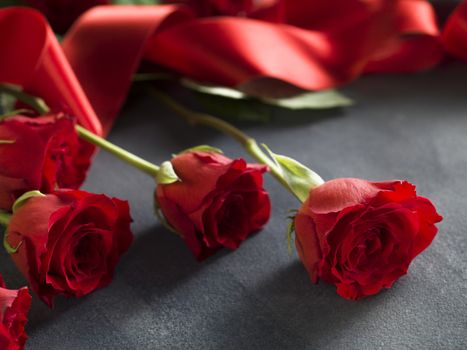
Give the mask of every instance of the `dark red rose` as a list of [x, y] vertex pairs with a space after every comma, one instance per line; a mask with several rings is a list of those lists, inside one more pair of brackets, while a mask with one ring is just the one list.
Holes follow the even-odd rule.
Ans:
[[52, 194], [30, 198], [13, 215], [6, 231], [8, 244], [13, 248], [19, 247], [18, 252], [10, 254], [18, 268], [29, 281], [32, 288], [44, 302], [51, 306], [56, 295], [61, 294], [70, 297], [81, 297], [111, 282], [114, 269], [120, 257], [129, 247], [133, 238], [130, 228], [131, 219], [127, 202], [118, 199], [76, 190], [60, 190]]
[[35, 118], [17, 116], [0, 121], [0, 209], [9, 211], [15, 200], [22, 194], [31, 190], [39, 190], [44, 193], [53, 192], [57, 187], [75, 189], [79, 188], [85, 179], [94, 147], [87, 143], [80, 142], [76, 132], [74, 119], [61, 115], [51, 115]]
[[242, 159], [232, 160], [216, 153], [200, 152], [186, 152], [173, 158], [171, 162], [176, 173], [182, 181], [165, 185], [158, 185], [156, 191], [156, 201], [167, 221], [172, 226], [181, 234], [186, 243], [198, 260], [203, 260], [222, 246], [234, 250], [252, 233], [260, 229], [269, 219], [271, 206], [268, 194], [263, 188], [263, 179], [262, 174], [268, 169], [264, 166], [248, 164]]
[[336, 285], [338, 294], [345, 298], [354, 300], [377, 293], [383, 288], [390, 288], [399, 277], [406, 274], [411, 261], [420, 253], [430, 245], [437, 232], [436, 223], [442, 220], [432, 203], [428, 199], [417, 196], [415, 186], [405, 181], [381, 182], [370, 182], [359, 179], [344, 178], [329, 181], [311, 190], [308, 198], [295, 218], [296, 244], [297, 251], [313, 282], [323, 279], [325, 282]]
[[27, 338], [24, 328], [27, 321], [27, 316], [31, 303], [31, 297], [27, 288], [22, 288], [18, 290], [12, 290], [6, 289], [3, 279], [0, 274], [0, 349], [5, 350], [19, 350], [23, 349]]
[[64, 33], [82, 13], [94, 6], [109, 4], [109, 0], [31, 0], [26, 0], [26, 4], [39, 10], [46, 16], [54, 30], [59, 33]]

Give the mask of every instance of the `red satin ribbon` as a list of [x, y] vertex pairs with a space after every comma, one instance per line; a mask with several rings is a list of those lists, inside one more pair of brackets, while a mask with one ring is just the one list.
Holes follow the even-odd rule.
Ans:
[[22, 86], [29, 93], [43, 98], [53, 111], [63, 111], [77, 117], [83, 126], [96, 133], [102, 133], [102, 126], [71, 68], [54, 34], [43, 17], [37, 11], [25, 8], [13, 8], [0, 10], [0, 82], [6, 82]]
[[[355, 78], [363, 72], [412, 72], [432, 67], [442, 59], [443, 51], [433, 8], [426, 0], [335, 0], [331, 1], [305, 0], [289, 0], [280, 6], [255, 12], [255, 18], [223, 17], [198, 18], [188, 7], [174, 5], [126, 7], [114, 6], [98, 6], [84, 14], [69, 31], [62, 45], [63, 53], [43, 18], [36, 12], [22, 8], [0, 10], [0, 80], [22, 85], [27, 91], [42, 96], [54, 110], [63, 109], [77, 116], [82, 124], [99, 133], [100, 127], [95, 111], [107, 133], [124, 100], [131, 83], [131, 78], [143, 58], [198, 80], [230, 86], [239, 86], [263, 77], [276, 78], [305, 89], [318, 90], [342, 84]], [[449, 20], [443, 38], [443, 44], [450, 53], [466, 59], [466, 7], [465, 2]]]

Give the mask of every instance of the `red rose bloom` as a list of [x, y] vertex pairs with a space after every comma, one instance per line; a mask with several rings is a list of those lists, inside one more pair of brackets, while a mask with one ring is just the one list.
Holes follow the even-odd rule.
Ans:
[[295, 218], [296, 242], [297, 251], [313, 282], [323, 279], [325, 282], [336, 285], [338, 294], [345, 298], [354, 300], [377, 293], [383, 288], [389, 288], [400, 277], [406, 273], [411, 261], [431, 243], [437, 233], [437, 229], [434, 224], [443, 220], [429, 199], [417, 196], [415, 186], [407, 182], [396, 181], [376, 183], [358, 179], [348, 179], [331, 180], [311, 190], [308, 198]]
[[9, 211], [15, 200], [22, 194], [31, 190], [39, 190], [44, 193], [53, 192], [56, 187], [78, 189], [85, 179], [94, 147], [87, 143], [80, 142], [76, 133], [74, 120], [63, 115], [53, 115], [35, 118], [21, 116], [17, 116], [0, 121], [0, 209]]
[[46, 16], [54, 30], [59, 33], [64, 33], [82, 13], [94, 6], [108, 4], [109, 0], [30, 0], [26, 0], [26, 4], [39, 10]]
[[5, 350], [18, 350], [23, 349], [27, 338], [24, 328], [27, 321], [27, 316], [31, 303], [31, 297], [27, 288], [22, 288], [18, 290], [12, 290], [6, 289], [2, 278], [0, 275], [0, 349]]
[[222, 246], [234, 250], [252, 233], [260, 229], [269, 219], [271, 206], [268, 194], [263, 188], [263, 181], [262, 174], [268, 169], [264, 166], [247, 164], [243, 159], [232, 160], [216, 153], [200, 152], [187, 152], [173, 158], [171, 162], [176, 173], [181, 181], [165, 185], [158, 185], [156, 191], [156, 201], [168, 223], [180, 233], [188, 246], [198, 260], [203, 260]]
[[52, 194], [30, 198], [13, 214], [7, 229], [7, 242], [13, 248], [18, 247], [18, 251], [10, 255], [19, 269], [29, 281], [32, 288], [44, 302], [51, 306], [56, 295], [61, 294], [80, 297], [109, 284], [112, 279], [113, 272], [120, 257], [129, 247], [133, 238], [130, 228], [131, 220], [127, 201], [81, 191], [61, 190]]

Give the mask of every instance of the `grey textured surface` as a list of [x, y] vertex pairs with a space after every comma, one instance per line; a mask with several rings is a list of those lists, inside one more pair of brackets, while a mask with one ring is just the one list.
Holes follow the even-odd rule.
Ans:
[[[360, 302], [347, 301], [340, 298], [331, 286], [311, 284], [296, 255], [288, 256], [284, 235], [286, 210], [297, 207], [298, 203], [269, 177], [265, 184], [271, 194], [274, 207], [271, 221], [264, 230], [247, 241], [235, 252], [221, 252], [201, 265], [196, 262], [181, 240], [164, 229], [152, 215], [152, 180], [104, 153], [99, 153], [84, 188], [128, 199], [131, 204], [136, 241], [119, 265], [112, 285], [80, 300], [59, 299], [55, 309], [51, 312], [35, 298], [27, 329], [30, 336], [28, 349], [355, 349], [467, 349], [467, 214], [467, 95], [467, 65], [453, 64], [434, 71], [418, 75], [365, 77], [344, 90], [359, 103], [354, 107], [339, 111], [316, 113], [293, 113], [276, 110], [277, 122], [267, 125], [245, 126], [247, 131], [279, 153], [291, 155], [312, 167], [325, 178], [340, 177], [360, 177], [376, 180], [404, 178], [417, 183], [419, 193], [432, 199], [445, 219], [432, 246], [414, 261], [407, 276], [403, 277], [393, 288]], [[155, 162], [166, 160], [171, 153], [201, 143], [220, 147], [231, 157], [243, 154], [242, 150], [228, 138], [202, 127], [190, 128], [149, 98], [137, 97], [128, 103], [109, 139]], [[0, 255], [2, 271], [10, 285], [17, 286], [25, 283], [3, 251]]]

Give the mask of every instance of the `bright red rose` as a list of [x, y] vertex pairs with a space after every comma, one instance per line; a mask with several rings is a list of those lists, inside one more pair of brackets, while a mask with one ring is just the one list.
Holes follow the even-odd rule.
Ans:
[[296, 241], [297, 251], [313, 282], [323, 279], [325, 282], [336, 285], [338, 294], [345, 298], [354, 300], [377, 293], [383, 288], [390, 288], [397, 279], [406, 273], [411, 261], [421, 252], [429, 246], [437, 233], [437, 229], [434, 224], [443, 220], [429, 199], [417, 196], [415, 186], [407, 182], [396, 181], [390, 182], [369, 182], [365, 180], [344, 178], [329, 181], [311, 190], [308, 198], [299, 211], [295, 219]]
[[9, 211], [15, 200], [24, 193], [33, 190], [39, 190], [44, 193], [53, 192], [57, 187], [78, 189], [85, 179], [90, 164], [90, 160], [95, 148], [89, 144], [80, 141], [75, 130], [75, 124], [74, 119], [61, 115], [52, 115], [35, 118], [17, 116], [0, 121], [0, 209]]
[[120, 257], [129, 247], [133, 238], [130, 228], [131, 219], [127, 202], [114, 198], [75, 190], [60, 190], [52, 194], [29, 198], [13, 215], [6, 231], [8, 244], [13, 248], [18, 247], [18, 252], [10, 254], [18, 268], [29, 281], [32, 288], [44, 302], [51, 306], [56, 295], [61, 294], [70, 297], [80, 297], [90, 293], [96, 289], [107, 285], [111, 282], [114, 269]]
[[24, 328], [27, 321], [27, 316], [31, 303], [31, 297], [27, 288], [22, 288], [18, 290], [12, 290], [6, 289], [2, 278], [0, 275], [0, 349], [5, 350], [18, 350], [23, 349], [27, 338]]
[[39, 10], [46, 16], [54, 30], [59, 33], [64, 33], [82, 13], [94, 6], [109, 4], [109, 0], [31, 0], [26, 0], [26, 4]]
[[186, 152], [173, 158], [171, 162], [176, 173], [181, 181], [165, 185], [158, 185], [156, 191], [156, 201], [168, 223], [180, 233], [188, 246], [198, 260], [202, 260], [211, 255], [219, 248], [224, 247], [234, 250], [252, 233], [260, 229], [269, 219], [271, 206], [268, 194], [263, 188], [263, 179], [262, 174], [268, 169], [264, 166], [248, 164], [242, 159], [232, 160], [216, 153], [200, 152]]

